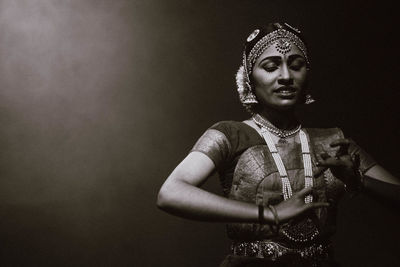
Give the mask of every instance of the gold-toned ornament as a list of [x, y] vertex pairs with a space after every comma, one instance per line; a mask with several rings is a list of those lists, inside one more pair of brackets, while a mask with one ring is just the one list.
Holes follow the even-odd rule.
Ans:
[[256, 38], [260, 31], [261, 30], [257, 29], [255, 30], [248, 36], [247, 41], [247, 42], [251, 42], [254, 38]]

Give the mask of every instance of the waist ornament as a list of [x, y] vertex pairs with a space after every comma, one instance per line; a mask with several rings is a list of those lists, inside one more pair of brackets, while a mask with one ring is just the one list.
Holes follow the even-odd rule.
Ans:
[[288, 256], [293, 256], [300, 259], [305, 260], [317, 261], [322, 260], [329, 258], [329, 252], [331, 249], [331, 244], [313, 244], [309, 246], [295, 248], [291, 247], [287, 247], [277, 242], [269, 240], [259, 240], [261, 241], [237, 242], [234, 241], [231, 247], [231, 254], [238, 256], [243, 256], [261, 258], [268, 259], [274, 261], [284, 258]]

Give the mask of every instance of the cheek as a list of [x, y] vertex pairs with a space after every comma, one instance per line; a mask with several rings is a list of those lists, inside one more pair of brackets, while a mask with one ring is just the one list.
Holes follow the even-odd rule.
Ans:
[[252, 78], [252, 82], [256, 88], [260, 86], [263, 87], [272, 85], [274, 83], [275, 79], [274, 75], [271, 73], [272, 74], [265, 73], [255, 72], [251, 74]]
[[307, 77], [306, 73], [300, 73], [296, 75], [294, 75], [295, 81], [299, 86], [304, 87], [306, 85], [307, 81]]

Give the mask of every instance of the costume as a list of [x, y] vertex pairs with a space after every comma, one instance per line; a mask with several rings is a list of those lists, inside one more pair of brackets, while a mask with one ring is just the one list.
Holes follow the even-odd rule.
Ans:
[[[329, 202], [331, 206], [313, 210], [301, 217], [284, 224], [279, 229], [267, 224], [263, 225], [255, 223], [232, 223], [227, 225], [227, 235], [233, 241], [232, 254], [228, 256], [222, 266], [334, 266], [331, 260], [330, 238], [335, 231], [336, 211], [336, 203], [344, 191], [344, 184], [332, 175], [329, 169], [313, 179], [313, 197], [315, 202]], [[283, 201], [281, 179], [270, 152], [262, 136], [253, 128], [245, 123], [232, 121], [222, 121], [209, 128], [196, 143], [192, 150], [204, 153], [213, 161], [218, 171], [224, 194], [228, 198], [264, 206], [275, 205]], [[291, 141], [279, 142], [275, 145], [286, 168], [292, 189], [294, 193], [304, 188], [304, 174], [299, 137], [295, 136]], [[316, 165], [319, 154], [324, 153], [334, 156], [336, 149], [329, 146], [332, 141], [343, 137], [342, 131], [337, 128], [321, 129], [307, 128], [302, 130], [306, 133], [309, 142], [313, 173], [318, 173], [319, 169]], [[374, 160], [356, 145], [352, 144], [349, 148], [349, 155], [356, 153], [360, 155], [360, 170], [364, 173], [375, 164]]]

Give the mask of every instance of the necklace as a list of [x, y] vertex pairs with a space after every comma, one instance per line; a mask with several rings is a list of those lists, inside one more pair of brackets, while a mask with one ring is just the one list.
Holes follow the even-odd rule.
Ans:
[[301, 124], [298, 125], [295, 129], [291, 130], [286, 130], [280, 129], [275, 126], [267, 120], [260, 115], [259, 114], [255, 114], [252, 118], [253, 120], [256, 124], [265, 128], [270, 132], [276, 135], [281, 138], [286, 138], [295, 134], [301, 129]]
[[[296, 223], [290, 223], [283, 227], [282, 232], [287, 238], [295, 242], [307, 242], [314, 239], [319, 233], [319, 232], [314, 222], [309, 218]], [[261, 127], [261, 132], [265, 140], [276, 165], [282, 182], [282, 192], [285, 200], [291, 198], [293, 194], [292, 190], [286, 169], [278, 152], [268, 128], [255, 122]], [[313, 177], [310, 151], [308, 141], [305, 132], [299, 129], [299, 133], [301, 146], [304, 171], [305, 188], [313, 186]], [[304, 203], [311, 203], [313, 200], [312, 194], [305, 196]]]

